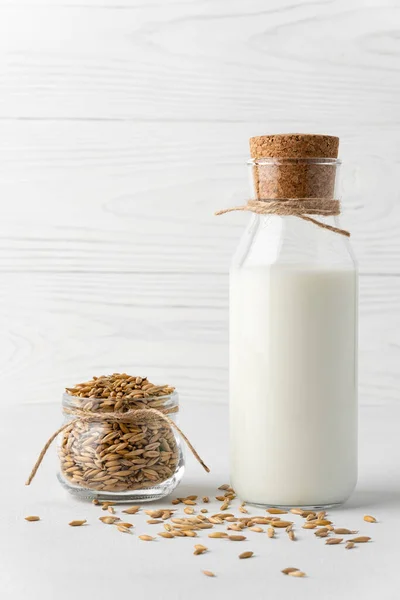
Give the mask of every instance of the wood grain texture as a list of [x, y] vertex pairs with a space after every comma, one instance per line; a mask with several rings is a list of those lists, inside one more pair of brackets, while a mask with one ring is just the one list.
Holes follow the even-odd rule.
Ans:
[[[177, 386], [184, 400], [193, 400], [226, 402], [228, 397], [228, 275], [152, 273], [141, 274], [87, 273], [56, 273], [42, 272], [34, 275], [27, 273], [1, 273], [0, 314], [3, 399], [10, 394], [15, 397], [15, 381], [19, 381], [16, 399], [23, 402], [58, 401], [64, 384], [73, 384], [89, 376], [121, 369], [147, 375], [156, 381], [171, 383]], [[360, 404], [373, 404], [398, 400], [400, 347], [400, 316], [398, 308], [400, 301], [400, 278], [365, 276], [360, 281]]]
[[[8, 202], [0, 227], [3, 250], [0, 254], [0, 270], [64, 270], [122, 272], [130, 271], [225, 272], [248, 216], [235, 214], [216, 218], [213, 213], [219, 208], [242, 204], [248, 194], [248, 175], [245, 163], [249, 135], [258, 129], [251, 124], [128, 123], [7, 121], [0, 124], [0, 194]], [[396, 181], [397, 176], [395, 139], [391, 158], [366, 153], [361, 135], [352, 150], [344, 145], [343, 191], [344, 205], [343, 225], [353, 232], [353, 244], [363, 274], [398, 273], [400, 253], [400, 202]]]
[[361, 124], [365, 133], [378, 128], [388, 131], [393, 124], [399, 126], [397, 100], [400, 87], [397, 37], [400, 9], [395, 3], [382, 5], [380, 1], [348, 0], [313, 2], [302, 0], [252, 0], [246, 2], [219, 0], [145, 2], [108, 3], [88, 6], [83, 2], [65, 4], [3, 4], [0, 22], [0, 51], [4, 52], [6, 81], [0, 104], [0, 115], [15, 118], [113, 119], [232, 122], [262, 121], [269, 127], [278, 119], [288, 127], [324, 125], [339, 133], [358, 130], [355, 124]]
[[231, 255], [248, 218], [244, 215], [213, 216], [214, 210], [242, 202], [248, 195], [246, 166], [248, 136], [267, 132], [306, 131], [340, 135], [345, 206], [343, 225], [351, 230], [361, 272], [360, 401], [370, 403], [396, 400], [399, 382], [400, 204], [397, 177], [400, 154], [400, 79], [399, 56], [400, 6], [394, 1], [337, 0], [333, 1], [279, 0], [212, 0], [115, 0], [0, 0], [0, 195], [2, 206], [0, 225], [0, 280], [2, 381], [11, 394], [16, 378], [20, 383], [19, 401], [58, 401], [62, 386], [101, 371], [121, 369], [144, 372], [155, 379], [176, 384], [186, 399], [227, 401], [227, 273]]

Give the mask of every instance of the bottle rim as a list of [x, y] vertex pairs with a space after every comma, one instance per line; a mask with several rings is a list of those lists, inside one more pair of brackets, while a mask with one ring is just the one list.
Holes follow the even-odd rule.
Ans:
[[332, 158], [291, 158], [269, 157], [263, 158], [252, 158], [247, 161], [248, 166], [273, 165], [299, 164], [322, 165], [326, 165], [339, 166], [343, 163], [340, 159]]

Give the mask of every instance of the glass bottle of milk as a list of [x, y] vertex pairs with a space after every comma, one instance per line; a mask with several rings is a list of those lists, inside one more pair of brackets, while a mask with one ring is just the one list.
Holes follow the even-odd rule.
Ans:
[[[347, 237], [295, 216], [259, 215], [253, 213], [232, 262], [230, 277], [230, 400], [231, 484], [242, 500], [255, 505], [290, 507], [325, 507], [344, 503], [356, 485], [357, 471], [357, 269]], [[253, 157], [250, 162], [252, 198], [265, 200], [291, 198], [338, 198], [338, 178], [340, 162], [337, 158], [338, 137], [287, 134], [252, 138], [250, 144]], [[315, 219], [339, 228], [337, 217], [321, 217]]]

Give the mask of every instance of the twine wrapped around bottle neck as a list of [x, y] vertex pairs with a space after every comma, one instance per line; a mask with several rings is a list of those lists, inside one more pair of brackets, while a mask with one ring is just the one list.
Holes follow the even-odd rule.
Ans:
[[249, 211], [261, 215], [295, 216], [303, 220], [308, 221], [322, 228], [350, 238], [350, 232], [327, 224], [310, 217], [309, 215], [336, 216], [340, 214], [340, 200], [324, 198], [285, 198], [277, 200], [249, 200], [245, 206], [232, 207], [218, 211], [214, 214], [217, 216], [236, 211]]
[[84, 411], [74, 408], [64, 408], [65, 413], [76, 417], [61, 427], [47, 440], [25, 484], [29, 486], [37, 472], [46, 453], [49, 448], [58, 435], [67, 429], [72, 427], [79, 422], [105, 422], [109, 423], [128, 422], [145, 422], [156, 421], [160, 419], [168, 423], [171, 428], [175, 429], [186, 443], [196, 459], [202, 466], [207, 473], [211, 471], [201, 458], [187, 437], [173, 420], [167, 415], [178, 412], [178, 407], [176, 406], [164, 410], [152, 408], [138, 409], [132, 409], [125, 412], [111, 412], [103, 413], [88, 411]]

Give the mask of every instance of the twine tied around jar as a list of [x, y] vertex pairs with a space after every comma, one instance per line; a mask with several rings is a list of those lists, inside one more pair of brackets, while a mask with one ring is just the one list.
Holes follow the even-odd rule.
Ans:
[[217, 216], [236, 211], [249, 211], [261, 215], [265, 215], [269, 214], [283, 216], [295, 216], [303, 220], [308, 221], [322, 228], [350, 238], [350, 232], [324, 223], [309, 216], [309, 215], [336, 216], [340, 215], [340, 201], [335, 199], [323, 198], [283, 198], [278, 200], [249, 199], [245, 206], [232, 207], [218, 211], [214, 214]]
[[58, 435], [67, 429], [72, 427], [79, 422], [107, 422], [111, 423], [126, 422], [140, 422], [155, 421], [160, 419], [166, 422], [169, 426], [177, 431], [185, 442], [198, 462], [199, 462], [206, 472], [210, 472], [209, 468], [201, 458], [187, 437], [173, 420], [168, 415], [179, 411], [177, 406], [163, 411], [155, 408], [137, 409], [132, 409], [125, 412], [98, 413], [90, 411], [84, 411], [77, 409], [70, 409], [64, 408], [64, 412], [68, 414], [75, 415], [75, 418], [62, 426], [48, 439], [37, 459], [27, 480], [25, 485], [30, 485], [38, 470], [47, 451]]

